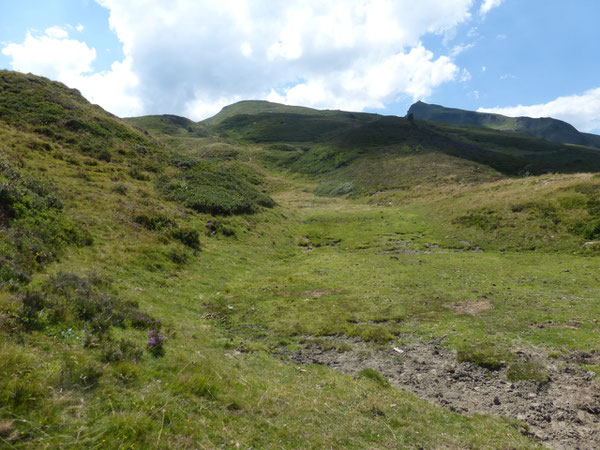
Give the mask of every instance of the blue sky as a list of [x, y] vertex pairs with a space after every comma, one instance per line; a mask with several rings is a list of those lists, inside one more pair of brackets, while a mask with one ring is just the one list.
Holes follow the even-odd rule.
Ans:
[[511, 115], [551, 116], [567, 120], [583, 131], [600, 132], [600, 26], [600, 2], [593, 0], [452, 0], [329, 0], [291, 0], [275, 3], [269, 0], [171, 0], [91, 0], [15, 1], [0, 0], [0, 67], [47, 76], [79, 89], [88, 99], [121, 116], [171, 112], [198, 120], [216, 113], [223, 105], [244, 99], [255, 98], [322, 108], [357, 110], [403, 115], [415, 99], [457, 108], [493, 110]]

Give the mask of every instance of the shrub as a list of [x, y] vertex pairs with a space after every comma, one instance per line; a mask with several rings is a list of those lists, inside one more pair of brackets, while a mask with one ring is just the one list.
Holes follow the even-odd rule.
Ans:
[[156, 214], [149, 216], [145, 214], [141, 214], [134, 217], [134, 222], [141, 225], [145, 228], [152, 231], [162, 231], [167, 229], [176, 228], [177, 226], [176, 222], [166, 216], [160, 214]]
[[91, 245], [91, 237], [88, 232], [76, 225], [64, 212], [62, 202], [53, 194], [56, 190], [48, 184], [40, 181], [22, 176], [5, 161], [0, 160], [0, 223], [4, 229], [0, 236], [0, 284], [10, 289], [17, 290], [28, 283], [32, 273], [58, 258], [66, 245]]
[[124, 301], [110, 296], [104, 291], [110, 287], [106, 281], [96, 276], [80, 277], [76, 275], [59, 272], [41, 286], [41, 291], [27, 293], [19, 298], [21, 305], [20, 321], [27, 327], [42, 325], [40, 320], [42, 315], [51, 323], [60, 323], [83, 326], [89, 332], [83, 345], [93, 346], [98, 343], [93, 341], [94, 337], [99, 341], [111, 326], [124, 327], [128, 326], [145, 329], [157, 326], [158, 321], [138, 309], [138, 303], [131, 301]]
[[195, 250], [199, 250], [200, 248], [199, 232], [197, 230], [189, 228], [177, 228], [171, 232], [171, 236], [181, 242], [185, 245]]
[[183, 170], [177, 177], [161, 177], [158, 182], [158, 188], [170, 200], [177, 201], [198, 212], [223, 215], [240, 214], [249, 214], [257, 212], [260, 207], [273, 207], [275, 203], [269, 196], [259, 191], [254, 184], [261, 181], [254, 178], [252, 173], [240, 166], [231, 166], [223, 167], [207, 161], [200, 161], [189, 169]]

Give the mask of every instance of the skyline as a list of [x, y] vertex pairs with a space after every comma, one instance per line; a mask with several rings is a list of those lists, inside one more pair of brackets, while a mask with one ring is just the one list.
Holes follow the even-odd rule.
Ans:
[[0, 67], [45, 76], [79, 89], [86, 98], [120, 117], [150, 114], [178, 114], [197, 121], [215, 114], [224, 106], [244, 99], [259, 99], [323, 109], [340, 109], [402, 115], [417, 99], [450, 107], [536, 117], [549, 116], [569, 122], [582, 131], [600, 133], [600, 92], [598, 46], [600, 32], [593, 24], [600, 15], [600, 5], [588, 0], [578, 0], [568, 5], [558, 1], [476, 0], [428, 0], [417, 3], [401, 0], [333, 0], [324, 5], [316, 1], [293, 1], [275, 5], [265, 0], [231, 0], [220, 2], [178, 0], [170, 3], [168, 8], [156, 0], [57, 0], [49, 4], [26, 0], [2, 5], [5, 13], [0, 21]]

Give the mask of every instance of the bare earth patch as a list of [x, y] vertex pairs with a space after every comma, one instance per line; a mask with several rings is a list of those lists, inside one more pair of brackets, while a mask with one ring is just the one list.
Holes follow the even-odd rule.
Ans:
[[455, 302], [445, 305], [449, 308], [452, 309], [455, 313], [460, 314], [467, 314], [475, 316], [482, 312], [493, 308], [493, 305], [489, 301], [485, 300], [471, 300], [473, 301], [459, 302]]
[[[456, 353], [435, 342], [427, 343], [414, 341], [401, 347], [391, 347], [387, 349], [375, 349], [363, 341], [343, 338], [350, 344], [351, 350], [342, 353], [335, 350], [323, 350], [319, 347], [309, 347], [290, 356], [294, 361], [304, 364], [323, 364], [345, 373], [356, 374], [366, 368], [372, 368], [384, 375], [392, 386], [412, 393], [443, 407], [462, 414], [489, 414], [517, 419], [527, 423], [528, 429], [523, 431], [547, 446], [557, 449], [589, 449], [600, 448], [600, 385], [592, 372], [581, 370], [578, 364], [584, 360], [578, 357], [565, 360], [553, 359], [542, 355], [540, 351], [522, 350], [517, 353], [522, 360], [535, 362], [542, 365], [550, 376], [550, 382], [541, 385], [533, 381], [510, 382], [507, 377], [507, 369], [491, 372], [468, 362], [457, 362]], [[585, 362], [597, 359], [598, 355], [586, 354]]]

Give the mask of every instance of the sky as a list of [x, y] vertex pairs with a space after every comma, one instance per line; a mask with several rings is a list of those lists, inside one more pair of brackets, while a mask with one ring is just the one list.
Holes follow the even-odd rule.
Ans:
[[582, 131], [600, 133], [600, 0], [324, 0], [51, 0], [0, 0], [0, 68], [45, 76], [80, 90], [88, 100], [121, 117], [151, 114], [175, 114], [199, 120], [212, 116], [226, 105], [245, 99], [261, 99], [322, 109], [337, 109], [404, 115], [411, 104], [419, 100], [451, 107], [534, 117], [553, 117], [567, 121]]

